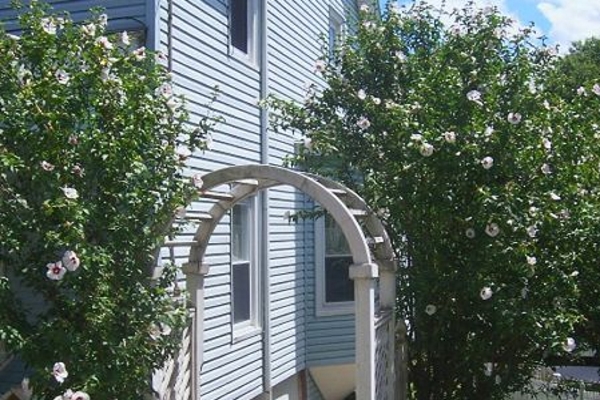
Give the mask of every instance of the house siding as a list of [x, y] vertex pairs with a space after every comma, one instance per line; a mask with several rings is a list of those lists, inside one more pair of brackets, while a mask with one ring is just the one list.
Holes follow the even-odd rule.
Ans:
[[[50, 4], [54, 11], [69, 12], [74, 21], [80, 21], [90, 17], [91, 15], [90, 9], [97, 7], [103, 10], [109, 16], [108, 31], [137, 30], [146, 30], [147, 0], [130, 0], [126, 1], [118, 0], [45, 0], [46, 3]], [[4, 25], [6, 30], [12, 32], [19, 30], [18, 22], [17, 18], [18, 10], [12, 9], [10, 0], [0, 0], [0, 20]], [[25, 0], [25, 5], [31, 1]]]

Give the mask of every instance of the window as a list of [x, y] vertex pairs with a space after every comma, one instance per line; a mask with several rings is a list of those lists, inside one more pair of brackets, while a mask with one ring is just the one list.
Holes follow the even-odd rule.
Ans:
[[334, 49], [336, 45], [343, 36], [344, 34], [344, 21], [341, 15], [336, 11], [330, 8], [329, 13], [329, 19], [328, 42], [329, 55], [331, 59], [334, 54]]
[[327, 215], [316, 221], [316, 244], [317, 290], [317, 315], [331, 315], [352, 313], [354, 309], [354, 282], [349, 276], [349, 268], [352, 263], [352, 257], [346, 240], [340, 228], [331, 216]]
[[229, 22], [230, 44], [230, 49], [232, 54], [241, 56], [255, 62], [254, 58], [256, 50], [256, 40], [257, 34], [256, 29], [258, 13], [258, 0], [230, 0], [230, 18]]
[[256, 253], [256, 228], [255, 201], [253, 197], [233, 206], [231, 213], [231, 266], [232, 304], [232, 319], [234, 330], [240, 332], [258, 326], [257, 310], [258, 298], [258, 287]]

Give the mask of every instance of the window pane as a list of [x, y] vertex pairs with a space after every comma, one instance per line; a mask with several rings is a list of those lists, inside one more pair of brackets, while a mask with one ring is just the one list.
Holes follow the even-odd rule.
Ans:
[[325, 302], [337, 302], [354, 301], [354, 283], [349, 277], [349, 267], [352, 263], [352, 256], [325, 256], [325, 283], [326, 289]]
[[325, 218], [325, 236], [326, 246], [325, 251], [326, 255], [339, 255], [343, 254], [345, 255], [350, 254], [350, 250], [342, 231], [339, 226], [331, 216], [327, 215]]
[[250, 231], [251, 227], [249, 217], [249, 206], [244, 203], [237, 204], [233, 207], [231, 216], [232, 220], [232, 261], [249, 261], [249, 253]]
[[250, 263], [241, 263], [232, 265], [233, 285], [233, 322], [237, 323], [250, 320]]
[[248, 53], [248, 0], [231, 0], [231, 27], [230, 25], [231, 45], [245, 53]]

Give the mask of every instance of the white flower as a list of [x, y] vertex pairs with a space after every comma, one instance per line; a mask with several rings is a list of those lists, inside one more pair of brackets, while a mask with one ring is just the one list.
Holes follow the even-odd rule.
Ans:
[[54, 170], [55, 166], [52, 164], [46, 161], [42, 161], [40, 164], [42, 169], [49, 172]]
[[368, 5], [364, 4], [360, 6], [360, 11], [364, 12], [368, 12], [370, 9]]
[[96, 44], [103, 48], [107, 50], [113, 49], [113, 45], [110, 41], [106, 36], [101, 36], [96, 39]]
[[76, 189], [68, 187], [62, 187], [61, 189], [63, 192], [64, 196], [68, 199], [76, 199], [80, 196], [79, 195]]
[[437, 309], [435, 305], [429, 304], [428, 304], [425, 309], [425, 313], [431, 316], [436, 313]]
[[434, 147], [430, 144], [425, 142], [425, 143], [422, 144], [420, 148], [420, 154], [425, 157], [428, 157], [432, 155], [434, 151]]
[[149, 334], [152, 339], [155, 340], [159, 339], [160, 336], [167, 336], [171, 334], [172, 330], [170, 326], [161, 322], [157, 323], [152, 323], [149, 328]]
[[444, 140], [448, 143], [455, 143], [456, 139], [456, 135], [455, 132], [451, 131], [448, 131], [443, 133]]
[[81, 178], [82, 177], [84, 176], [84, 169], [78, 164], [77, 164], [72, 167], [71, 172], [75, 175]]
[[485, 130], [484, 131], [484, 136], [488, 137], [492, 135], [494, 131], [494, 130], [493, 126], [487, 126]]
[[492, 289], [491, 288], [486, 286], [481, 289], [480, 294], [481, 299], [485, 301], [485, 300], [489, 300], [492, 297], [493, 293]]
[[527, 262], [528, 264], [532, 266], [537, 264], [537, 258], [534, 256], [526, 256]]
[[167, 65], [165, 64], [169, 61], [168, 60], [164, 53], [159, 51], [155, 53], [155, 59], [156, 63], [163, 65]]
[[373, 97], [372, 100], [375, 105], [380, 105], [381, 103], [381, 99], [377, 97]]
[[191, 150], [186, 146], [184, 145], [178, 145], [176, 149], [176, 152], [180, 160], [184, 160], [191, 156], [192, 154]]
[[543, 174], [548, 175], [552, 173], [550, 166], [546, 163], [544, 163], [541, 168], [541, 170]]
[[576, 89], [576, 91], [577, 95], [581, 96], [585, 96], [587, 93], [585, 88], [581, 86]]
[[592, 91], [595, 95], [600, 96], [600, 84], [596, 83], [595, 83], [592, 88]]
[[202, 189], [204, 183], [201, 174], [194, 174], [192, 178], [192, 183], [195, 188], [199, 190]]
[[23, 64], [20, 64], [18, 69], [17, 72], [17, 80], [18, 78], [20, 84], [23, 85], [27, 85], [31, 80], [32, 75], [30, 70], [26, 68]]
[[104, 82], [108, 81], [111, 78], [110, 73], [110, 68], [106, 67], [101, 70], [101, 80]]
[[476, 234], [474, 229], [472, 228], [468, 228], [467, 230], [466, 228], [465, 234], [469, 239], [473, 239], [474, 238]]
[[168, 83], [164, 83], [158, 87], [155, 91], [155, 95], [160, 95], [165, 97], [169, 97], [173, 95], [172, 85]]
[[493, 363], [489, 362], [485, 362], [487, 363], [484, 363], [484, 375], [487, 376], [491, 376], [493, 371]]
[[549, 195], [552, 200], [556, 201], [560, 201], [561, 199], [561, 197], [555, 193], [553, 192], [551, 192], [550, 195]]
[[172, 96], [167, 100], [166, 104], [171, 110], [175, 110], [181, 106], [182, 104], [179, 98]]
[[565, 341], [563, 342], [562, 346], [564, 351], [569, 352], [569, 353], [576, 349], [576, 343], [573, 337], [567, 337]]
[[55, 76], [57, 80], [60, 84], [66, 84], [69, 82], [70, 78], [69, 74], [65, 71], [61, 69], [60, 69], [55, 72]]
[[543, 105], [546, 110], [550, 110], [551, 107], [549, 102], [547, 101], [549, 100], [544, 100], [543, 103]]
[[49, 279], [54, 280], [61, 280], [64, 276], [67, 270], [63, 266], [61, 261], [58, 261], [54, 263], [49, 263], [46, 265], [47, 269], [46, 275]]
[[96, 29], [96, 25], [92, 23], [88, 24], [86, 24], [81, 26], [81, 31], [86, 35], [91, 37], [95, 35]]
[[579, 275], [579, 271], [576, 270], [574, 271], [568, 276], [573, 277], [577, 277]]
[[46, 33], [51, 35], [55, 35], [57, 30], [57, 26], [52, 18], [44, 18], [41, 20], [42, 26], [42, 28]]
[[544, 149], [548, 150], [548, 151], [552, 149], [552, 142], [548, 139], [543, 137], [542, 142]]
[[477, 90], [470, 90], [467, 94], [467, 99], [480, 105], [482, 105], [481, 98], [481, 92], [480, 92]]
[[492, 238], [497, 236], [500, 232], [500, 228], [499, 228], [498, 224], [494, 223], [490, 223], [486, 226], [485, 231], [485, 233]]
[[120, 36], [120, 43], [124, 46], [129, 46], [131, 42], [128, 34], [127, 31], [123, 31]]
[[538, 231], [537, 227], [534, 225], [527, 227], [527, 233], [529, 237], [534, 238], [536, 237], [538, 233]]
[[363, 89], [359, 89], [357, 93], [357, 97], [361, 100], [365, 100], [366, 98], [366, 93]]
[[138, 61], [141, 61], [145, 59], [146, 55], [146, 51], [145, 47], [140, 47], [132, 52], [133, 57]]
[[62, 362], [56, 362], [53, 367], [52, 375], [54, 376], [57, 382], [62, 383], [68, 376], [69, 375], [64, 363]]
[[304, 148], [309, 151], [312, 151], [313, 147], [313, 143], [311, 138], [305, 136], [301, 138], [301, 141]]
[[522, 118], [521, 114], [519, 113], [510, 112], [507, 117], [507, 121], [512, 124], [516, 124], [515, 125], [520, 123]]
[[90, 396], [86, 393], [82, 391], [79, 391], [75, 392], [71, 395], [70, 400], [90, 400]]
[[399, 62], [403, 63], [405, 62], [407, 58], [405, 54], [401, 51], [396, 51], [394, 54], [396, 58]]
[[63, 254], [62, 261], [63, 266], [68, 270], [72, 272], [78, 269], [80, 265], [80, 259], [79, 259], [74, 251], [68, 250]]
[[369, 120], [365, 117], [361, 117], [356, 123], [359, 128], [363, 129], [367, 129], [369, 128], [371, 124]]
[[314, 71], [318, 73], [323, 73], [326, 69], [326, 63], [322, 60], [317, 60], [315, 63], [314, 67]]
[[108, 18], [107, 14], [103, 14], [105, 13], [102, 14], [98, 16], [98, 21], [99, 25], [104, 27], [106, 26], [108, 22]]
[[414, 141], [419, 142], [423, 140], [423, 136], [420, 134], [412, 134], [410, 137], [410, 139]]
[[484, 169], [489, 169], [493, 166], [494, 162], [493, 158], [490, 156], [485, 156], [481, 161], [481, 163]]

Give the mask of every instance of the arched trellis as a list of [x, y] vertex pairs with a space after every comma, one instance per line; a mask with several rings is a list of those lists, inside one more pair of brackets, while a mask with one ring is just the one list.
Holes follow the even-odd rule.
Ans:
[[[375, 213], [370, 210], [362, 198], [346, 187], [327, 178], [268, 165], [246, 165], [225, 168], [202, 176], [203, 184], [199, 193], [200, 197], [216, 200], [208, 212], [196, 215], [201, 222], [190, 246], [189, 262], [185, 264], [183, 270], [187, 277], [187, 286], [195, 314], [193, 331], [191, 384], [193, 393], [198, 393], [200, 367], [203, 358], [204, 277], [209, 273], [209, 267], [203, 260], [211, 235], [225, 214], [237, 203], [263, 190], [282, 185], [292, 186], [308, 195], [333, 217], [341, 229], [348, 243], [353, 261], [350, 271], [355, 287], [356, 363], [356, 393], [358, 399], [392, 399], [394, 395], [394, 332], [395, 322], [393, 310], [395, 299], [395, 271], [396, 265], [393, 248], [383, 225]], [[226, 193], [214, 190], [226, 184], [231, 185], [231, 190]], [[379, 279], [379, 310], [375, 302], [377, 279]]]

